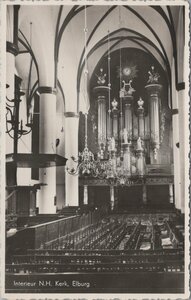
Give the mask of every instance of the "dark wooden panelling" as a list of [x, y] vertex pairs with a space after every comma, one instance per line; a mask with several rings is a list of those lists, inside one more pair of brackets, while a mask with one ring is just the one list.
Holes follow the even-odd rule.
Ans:
[[152, 205], [153, 206], [159, 206], [168, 205], [169, 203], [169, 186], [167, 185], [154, 185], [152, 186], [147, 186], [147, 195], [148, 203]]
[[110, 202], [110, 190], [109, 186], [97, 186], [95, 187], [94, 188], [94, 206], [98, 207], [102, 207], [107, 206]]
[[129, 187], [122, 187], [118, 189], [118, 207], [120, 208], [137, 207], [141, 206], [142, 202], [142, 186], [131, 186]]
[[30, 190], [26, 189], [21, 189], [17, 191], [17, 198], [16, 211], [18, 215], [29, 215], [30, 203]]

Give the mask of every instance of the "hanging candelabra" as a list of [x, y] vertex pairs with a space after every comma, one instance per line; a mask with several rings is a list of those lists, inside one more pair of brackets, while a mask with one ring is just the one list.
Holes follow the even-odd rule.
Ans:
[[[9, 136], [10, 138], [14, 140], [14, 153], [17, 153], [17, 143], [20, 138], [25, 135], [29, 134], [32, 131], [33, 119], [31, 114], [29, 121], [24, 125], [30, 129], [28, 130], [27, 131], [24, 127], [23, 121], [20, 117], [20, 102], [23, 100], [19, 99], [26, 94], [20, 89], [21, 82], [21, 78], [15, 75], [15, 84], [14, 99], [9, 99], [6, 95], [6, 132]], [[7, 84], [6, 86], [7, 90], [9, 87]]]
[[95, 177], [96, 175], [96, 171], [94, 155], [88, 148], [88, 142], [87, 125], [87, 121], [88, 115], [86, 112], [85, 117], [85, 145], [83, 151], [79, 153], [79, 154], [78, 158], [72, 157], [71, 158], [74, 163], [75, 163], [75, 167], [70, 167], [72, 168], [67, 167], [67, 172], [71, 175], [93, 176]]
[[[8, 96], [6, 96], [6, 132], [9, 136], [10, 138], [14, 140], [14, 153], [17, 153], [18, 141], [22, 136], [28, 135], [32, 131], [33, 123], [33, 116], [31, 112], [29, 115], [27, 111], [27, 122], [25, 125], [23, 119], [20, 119], [20, 105], [22, 101], [20, 98], [26, 94], [21, 90], [21, 85], [22, 79], [16, 75], [15, 76], [15, 80], [14, 89], [7, 84], [6, 87], [9, 90], [10, 89], [14, 90], [14, 98], [10, 100]], [[30, 44], [32, 48], [32, 23], [30, 23]], [[29, 98], [30, 80], [31, 72], [29, 76], [28, 94], [26, 98], [27, 99]], [[31, 66], [32, 64], [32, 57], [31, 59]]]

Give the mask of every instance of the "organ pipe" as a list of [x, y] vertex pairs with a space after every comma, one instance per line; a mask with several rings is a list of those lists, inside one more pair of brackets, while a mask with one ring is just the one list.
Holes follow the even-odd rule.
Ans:
[[138, 108], [137, 112], [138, 114], [138, 129], [139, 137], [142, 139], [144, 139], [145, 135], [144, 128], [145, 127], [144, 124], [144, 109], [143, 107], [144, 101], [140, 98], [138, 102], [137, 102], [139, 107]]
[[107, 116], [107, 139], [111, 138], [112, 136], [112, 124], [111, 115], [108, 111]]
[[123, 164], [125, 173], [127, 176], [131, 175], [131, 155], [130, 148], [130, 144], [124, 144], [124, 149]]
[[106, 142], [106, 100], [104, 95], [98, 97], [98, 141], [99, 145], [104, 144], [105, 146]]
[[113, 117], [112, 122], [113, 120], [113, 137], [116, 139], [114, 140], [118, 140], [118, 111], [116, 110], [114, 111], [113, 112]]
[[159, 149], [160, 145], [160, 130], [159, 113], [160, 93], [162, 86], [159, 84], [150, 84], [145, 87], [147, 91], [148, 95], [149, 105], [150, 128], [150, 135], [153, 153], [154, 155], [154, 159], [157, 160], [157, 153]]
[[136, 166], [138, 175], [144, 175], [145, 164], [144, 155], [144, 150], [142, 144], [142, 142], [140, 136], [137, 140], [136, 155], [137, 155]]
[[145, 129], [145, 139], [149, 139], [150, 137], [150, 118], [148, 113], [147, 117], [146, 115], [144, 119]]
[[131, 96], [129, 96], [128, 99], [125, 104], [124, 109], [125, 110], [124, 113], [124, 120], [126, 131], [127, 129], [128, 138], [132, 138], [132, 110], [131, 103], [133, 99], [133, 97]]
[[96, 98], [98, 106], [98, 120], [97, 118], [98, 126], [98, 141], [99, 151], [98, 153], [100, 158], [103, 159], [104, 159], [107, 142], [108, 134], [111, 134], [111, 121], [109, 117], [111, 113], [107, 112], [107, 106], [106, 102], [108, 97], [108, 93], [110, 92], [110, 88], [106, 86], [99, 85], [94, 88], [94, 91]]
[[[159, 74], [154, 71], [153, 65], [150, 72], [149, 70], [149, 79], [145, 87], [148, 97], [146, 104], [148, 104], [148, 112], [145, 116], [145, 107], [144, 102], [141, 97], [137, 102], [139, 108], [135, 112], [133, 103], [134, 97], [132, 93], [136, 91], [131, 87], [132, 79], [127, 82], [123, 81], [123, 86], [120, 85], [119, 97], [119, 101], [114, 98], [112, 102], [110, 95], [111, 88], [110, 79], [107, 87], [106, 84], [105, 75], [102, 68], [101, 72], [97, 82], [98, 86], [94, 88], [98, 105], [98, 133], [99, 157], [102, 159], [109, 157], [112, 165], [113, 172], [117, 174], [122, 174], [126, 176], [137, 175], [143, 176], [145, 173], [145, 155], [150, 163], [156, 163], [157, 155], [160, 145], [160, 94], [162, 87], [158, 82]], [[108, 152], [106, 157], [106, 151]], [[118, 107], [120, 103], [120, 108]]]

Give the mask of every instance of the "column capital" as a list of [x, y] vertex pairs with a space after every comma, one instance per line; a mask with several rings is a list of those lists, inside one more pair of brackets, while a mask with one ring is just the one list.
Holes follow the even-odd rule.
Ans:
[[131, 103], [127, 102], [125, 104], [126, 109], [127, 108], [131, 108]]
[[144, 108], [138, 108], [137, 111], [138, 115], [140, 116], [144, 116]]
[[155, 96], [159, 94], [162, 89], [163, 86], [160, 84], [148, 84], [150, 85], [146, 85], [145, 88], [149, 94], [151, 96]]
[[99, 96], [107, 96], [109, 93], [109, 89], [111, 92], [111, 88], [107, 86], [97, 86], [93, 88], [94, 95], [98, 97]]
[[99, 95], [97, 98], [98, 102], [100, 102], [101, 103], [106, 101], [106, 99], [105, 95]]
[[128, 151], [129, 153], [130, 149], [130, 146], [133, 144], [130, 142], [126, 142], [128, 143], [122, 143], [122, 148], [123, 146], [124, 151]]
[[6, 43], [6, 51], [9, 53], [14, 54], [12, 55], [17, 56], [19, 52], [19, 50], [17, 45], [8, 41]]
[[139, 155], [139, 157], [142, 156], [143, 156], [145, 151], [143, 150], [145, 149], [136, 149], [135, 151], [138, 157]]
[[127, 95], [123, 97], [121, 97], [124, 104], [127, 105], [131, 105], [134, 98], [133, 95]]
[[56, 88], [55, 88], [48, 86], [39, 86], [37, 90], [37, 94], [40, 94], [38, 95], [43, 94], [51, 94], [56, 95], [57, 93], [57, 92]]
[[64, 115], [66, 118], [79, 118], [79, 114], [75, 112], [65, 112]]
[[118, 109], [113, 109], [112, 112], [112, 116], [115, 118], [117, 118], [119, 114], [120, 113]]

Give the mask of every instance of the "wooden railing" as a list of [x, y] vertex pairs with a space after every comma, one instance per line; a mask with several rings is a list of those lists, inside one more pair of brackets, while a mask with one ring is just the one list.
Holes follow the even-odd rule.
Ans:
[[83, 250], [64, 251], [54, 250], [29, 250], [27, 255], [14, 255], [7, 261], [6, 270], [9, 273], [49, 273], [54, 272], [54, 273], [77, 272], [89, 272], [93, 273], [100, 272], [174, 272], [184, 272], [184, 252], [178, 249], [169, 249], [167, 250], [151, 250], [147, 251], [135, 250], [103, 250], [99, 251]]
[[96, 212], [90, 212], [87, 214], [74, 216], [63, 218], [53, 221], [44, 223], [37, 225], [31, 226], [17, 232], [15, 236], [8, 239], [7, 244], [10, 249], [18, 250], [37, 249], [50, 248], [54, 248], [54, 245], [58, 244], [59, 239], [62, 237], [72, 233], [79, 230], [79, 228], [83, 228], [91, 224], [99, 221], [103, 216], [100, 212], [94, 211]]

